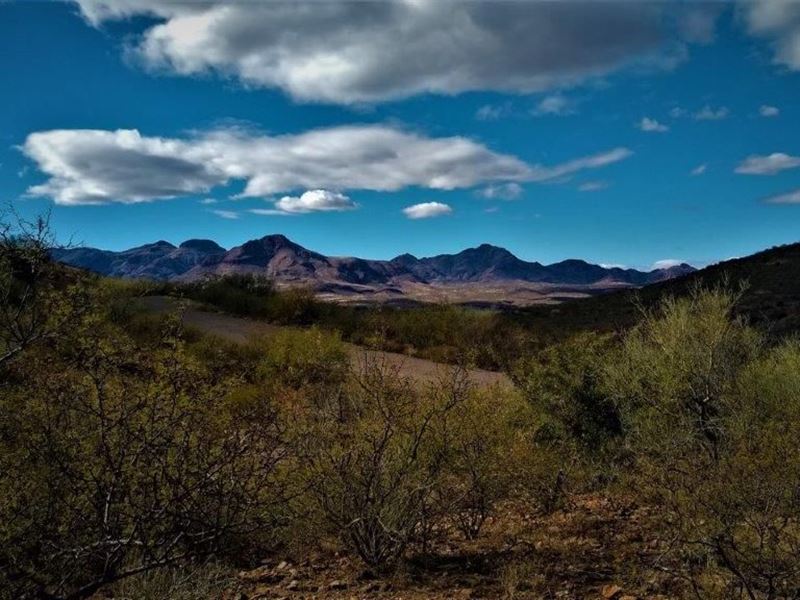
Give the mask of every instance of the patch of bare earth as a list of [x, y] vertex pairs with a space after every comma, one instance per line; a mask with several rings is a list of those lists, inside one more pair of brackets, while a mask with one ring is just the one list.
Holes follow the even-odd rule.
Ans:
[[498, 516], [488, 522], [479, 540], [469, 541], [448, 532], [448, 541], [433, 542], [426, 552], [409, 552], [403, 562], [391, 573], [378, 575], [367, 570], [355, 559], [340, 551], [319, 549], [299, 557], [274, 556], [264, 561], [262, 567], [239, 573], [239, 586], [224, 593], [225, 600], [288, 599], [320, 600], [327, 599], [443, 600], [448, 599], [609, 599], [620, 600], [685, 598], [681, 582], [655, 567], [663, 551], [663, 543], [650, 532], [651, 511], [626, 502], [618, 503], [593, 495], [575, 498], [567, 508], [548, 515], [531, 514], [521, 505], [504, 506]]
[[[192, 303], [185, 303], [181, 306], [171, 298], [154, 296], [141, 299], [142, 304], [148, 309], [157, 312], [180, 311], [184, 324], [211, 335], [236, 343], [244, 343], [252, 337], [273, 335], [283, 327], [261, 321], [231, 316], [221, 313], [204, 310]], [[351, 344], [346, 344], [355, 364], [362, 361], [381, 362], [393, 369], [402, 377], [407, 377], [424, 382], [437, 380], [449, 367], [440, 363], [396, 353], [372, 350]], [[506, 374], [478, 369], [473, 369], [468, 372], [474, 383], [481, 386], [497, 385], [512, 385]]]

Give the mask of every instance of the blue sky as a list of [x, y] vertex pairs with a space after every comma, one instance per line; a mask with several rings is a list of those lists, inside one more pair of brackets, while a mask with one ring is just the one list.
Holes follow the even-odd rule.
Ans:
[[800, 239], [800, 3], [771, 0], [743, 3], [514, 3], [402, 1], [179, 5], [150, 0], [0, 3], [0, 180], [5, 196], [26, 216], [49, 210], [60, 238], [116, 250], [162, 239], [212, 238], [227, 247], [270, 233], [280, 233], [325, 254], [388, 258], [407, 251], [423, 257], [488, 242], [506, 247], [522, 258], [547, 263], [574, 257], [600, 263], [644, 267], [669, 258], [701, 264]]

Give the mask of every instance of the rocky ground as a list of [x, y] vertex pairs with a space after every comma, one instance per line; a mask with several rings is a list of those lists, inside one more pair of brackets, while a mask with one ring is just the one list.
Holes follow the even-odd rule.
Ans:
[[685, 596], [680, 580], [666, 573], [662, 557], [664, 545], [648, 526], [651, 512], [644, 508], [593, 496], [584, 496], [573, 500], [569, 507], [546, 516], [530, 514], [521, 506], [504, 507], [499, 517], [487, 523], [480, 539], [435, 544], [427, 554], [413, 554], [391, 574], [376, 576], [356, 560], [331, 548], [295, 559], [277, 556], [266, 560], [256, 569], [239, 573], [236, 584], [224, 592], [224, 600], [289, 599], [360, 599], [412, 600], [431, 599], [607, 599], [623, 600], [680, 598]]

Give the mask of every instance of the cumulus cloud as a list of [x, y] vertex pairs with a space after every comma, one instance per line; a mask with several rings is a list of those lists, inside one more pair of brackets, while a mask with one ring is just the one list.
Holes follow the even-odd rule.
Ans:
[[31, 195], [53, 197], [59, 204], [99, 204], [111, 200], [127, 203], [143, 202], [158, 198], [171, 198], [185, 194], [206, 192], [212, 187], [223, 182], [227, 176], [218, 167], [189, 156], [190, 145], [182, 141], [158, 138], [146, 138], [134, 130], [103, 131], [99, 130], [57, 130], [30, 134], [23, 147], [23, 152], [37, 163], [39, 169], [51, 177], [44, 183], [28, 189]]
[[349, 197], [341, 193], [321, 189], [305, 191], [301, 196], [284, 196], [275, 202], [275, 206], [278, 211], [290, 214], [303, 214], [313, 212], [338, 212], [352, 210], [358, 207]]
[[726, 107], [722, 107], [714, 108], [709, 105], [705, 105], [705, 106], [695, 113], [692, 117], [696, 120], [721, 120], [727, 118], [731, 111]]
[[647, 117], [643, 117], [641, 121], [638, 124], [638, 128], [645, 132], [657, 132], [662, 133], [668, 131], [669, 127], [665, 125], [654, 119]]
[[216, 130], [181, 139], [142, 136], [137, 130], [57, 130], [30, 134], [21, 149], [49, 179], [28, 189], [31, 195], [52, 197], [57, 203], [66, 205], [114, 202], [133, 203], [203, 192], [233, 180], [246, 182], [240, 197], [267, 197], [296, 190], [349, 190], [396, 191], [413, 185], [438, 190], [463, 189], [485, 184], [551, 180], [586, 169], [601, 167], [627, 158], [632, 152], [624, 147], [550, 166], [529, 164], [513, 156], [496, 153], [465, 137], [432, 138], [386, 126], [336, 126], [297, 134], [272, 136], [249, 133], [236, 129]]
[[540, 116], [552, 115], [555, 116], [563, 116], [575, 114], [576, 110], [573, 101], [563, 95], [558, 94], [548, 96], [542, 99], [533, 111], [533, 115]]
[[691, 175], [694, 176], [698, 176], [704, 174], [707, 170], [707, 164], [701, 164], [691, 170]]
[[776, 117], [780, 115], [780, 110], [776, 107], [768, 105], [762, 105], [759, 109], [759, 114], [763, 117]]
[[285, 0], [261, 3], [203, 2], [176, 2], [149, 0], [77, 0], [86, 19], [94, 24], [141, 14], [154, 19], [135, 42], [134, 52], [148, 67], [186, 76], [213, 73], [234, 77], [248, 85], [280, 89], [299, 100], [350, 104], [395, 99], [423, 93], [455, 94], [476, 89], [528, 94], [568, 86], [630, 66], [672, 66], [686, 54], [677, 48], [696, 33], [681, 40], [669, 39], [666, 9], [656, 3], [622, 2], [511, 2], [443, 0], [390, 0], [375, 2]]
[[800, 3], [793, 0], [752, 0], [740, 2], [739, 7], [740, 13], [749, 31], [753, 35], [767, 39], [772, 45], [774, 52], [773, 61], [792, 70], [800, 70]]
[[763, 200], [765, 203], [774, 204], [800, 204], [800, 189], [797, 189], [790, 192], [769, 197]]
[[784, 170], [792, 169], [800, 167], [800, 157], [791, 156], [784, 153], [771, 153], [773, 154], [763, 156], [755, 155], [749, 156], [736, 167], [735, 172], [740, 174], [755, 175], [774, 175]]
[[513, 200], [519, 198], [523, 191], [523, 187], [515, 182], [503, 184], [491, 185], [479, 190], [478, 195], [484, 198], [492, 200], [498, 199], [503, 200]]
[[437, 217], [452, 214], [452, 208], [447, 204], [436, 202], [427, 202], [409, 206], [403, 209], [403, 212], [408, 218], [413, 220]]

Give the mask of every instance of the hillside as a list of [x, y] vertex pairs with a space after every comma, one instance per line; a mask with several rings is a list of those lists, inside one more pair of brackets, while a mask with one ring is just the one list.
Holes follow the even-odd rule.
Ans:
[[639, 319], [638, 303], [649, 308], [666, 296], [685, 296], [695, 285], [714, 286], [726, 282], [734, 289], [745, 285], [744, 292], [738, 306], [738, 312], [754, 325], [761, 326], [776, 334], [800, 331], [800, 243], [775, 247], [746, 257], [724, 261], [674, 279], [649, 285], [637, 290], [628, 289], [562, 304], [556, 307], [533, 306], [518, 312], [519, 318], [541, 330], [563, 333], [578, 330], [617, 330], [629, 327]]
[[525, 304], [591, 294], [626, 287], [637, 287], [690, 272], [694, 269], [687, 264], [646, 272], [630, 269], [608, 268], [573, 259], [548, 265], [521, 260], [506, 249], [486, 244], [457, 253], [418, 258], [406, 253], [390, 260], [372, 260], [353, 257], [330, 257], [307, 249], [281, 235], [269, 235], [227, 250], [210, 240], [191, 240], [176, 246], [162, 241], [119, 252], [88, 248], [54, 249], [53, 254], [58, 261], [113, 277], [142, 278], [169, 281], [195, 281], [211, 277], [235, 274], [253, 274], [266, 276], [283, 285], [301, 285], [310, 287], [328, 299], [340, 301], [393, 301], [408, 299], [423, 301], [488, 302], [498, 304]]

